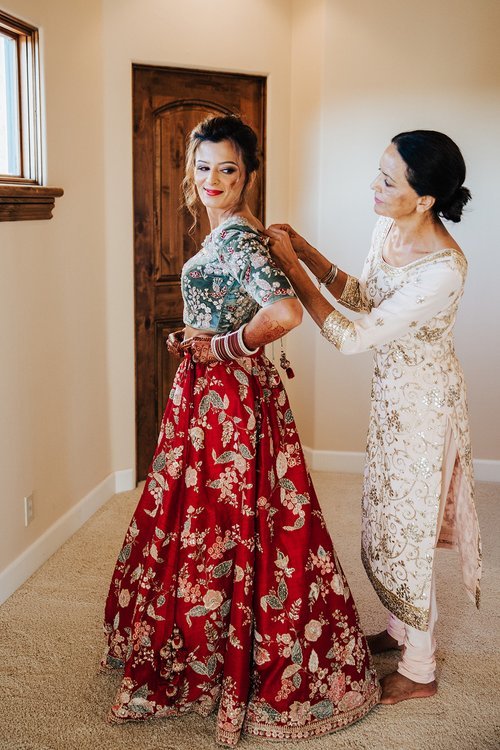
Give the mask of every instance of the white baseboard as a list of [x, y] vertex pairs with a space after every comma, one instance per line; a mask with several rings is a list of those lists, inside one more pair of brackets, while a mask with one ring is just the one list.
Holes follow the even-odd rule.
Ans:
[[114, 476], [115, 478], [115, 493], [127, 491], [134, 489], [136, 486], [136, 477], [134, 469], [126, 469], [115, 472]]
[[[365, 458], [365, 454], [361, 452], [351, 452], [337, 451], [333, 452], [325, 451], [314, 451], [313, 463], [317, 471], [341, 471], [339, 472], [362, 474], [364, 469]], [[330, 470], [329, 466], [333, 466]]]
[[492, 482], [500, 482], [500, 461], [496, 460], [476, 459], [473, 461], [474, 467], [475, 479], [479, 481]]
[[[364, 452], [349, 452], [335, 451], [313, 450], [305, 445], [303, 449], [310, 471], [351, 473], [362, 474], [364, 466], [365, 456]], [[494, 482], [500, 482], [500, 461], [496, 460], [474, 459], [474, 468], [475, 478], [477, 481]]]
[[71, 508], [50, 527], [32, 544], [0, 573], [0, 605], [8, 598], [34, 573], [103, 505], [117, 492], [129, 490], [135, 488], [135, 475], [133, 469], [114, 472], [107, 477], [81, 500]]
[[336, 451], [314, 450], [305, 446], [303, 448], [306, 460], [311, 471], [350, 473], [362, 474], [364, 466], [365, 454], [361, 452], [350, 452]]

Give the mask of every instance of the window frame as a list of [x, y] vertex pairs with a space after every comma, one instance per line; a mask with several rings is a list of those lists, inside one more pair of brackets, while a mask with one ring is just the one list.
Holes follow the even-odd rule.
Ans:
[[10, 175], [0, 174], [0, 221], [36, 219], [51, 219], [56, 197], [63, 195], [63, 189], [47, 187], [43, 183], [42, 131], [39, 34], [37, 28], [0, 10], [0, 29], [3, 34], [14, 39], [17, 45], [18, 79], [19, 134], [20, 160], [20, 175]]
[[18, 86], [17, 99], [19, 115], [20, 175], [10, 175], [0, 174], [0, 183], [34, 184], [41, 185], [43, 180], [41, 153], [40, 96], [39, 47], [38, 29], [5, 13], [0, 10], [0, 30], [16, 42], [18, 67], [17, 74]]

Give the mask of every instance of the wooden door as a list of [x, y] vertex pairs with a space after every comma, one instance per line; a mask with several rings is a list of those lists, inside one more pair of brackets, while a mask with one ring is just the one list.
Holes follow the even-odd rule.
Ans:
[[[193, 238], [187, 233], [193, 219], [181, 203], [181, 183], [184, 176], [185, 143], [187, 135], [198, 122], [209, 114], [239, 114], [256, 131], [263, 153], [265, 142], [265, 107], [266, 81], [263, 77], [138, 65], [133, 65], [134, 262], [135, 280], [136, 441], [137, 479], [145, 478], [154, 451], [163, 413], [178, 362], [168, 354], [164, 341], [170, 332], [182, 327], [182, 300], [180, 290], [180, 273], [184, 262], [196, 252], [210, 228], [204, 212]], [[250, 201], [252, 211], [264, 223], [264, 159]]]

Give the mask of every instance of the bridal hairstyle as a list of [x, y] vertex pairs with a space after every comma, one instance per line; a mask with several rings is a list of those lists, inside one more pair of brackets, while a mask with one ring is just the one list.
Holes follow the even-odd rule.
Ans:
[[407, 167], [406, 176], [409, 183], [419, 196], [428, 195], [435, 198], [435, 202], [431, 210], [436, 218], [440, 217], [455, 222], [460, 222], [464, 207], [471, 198], [471, 193], [463, 184], [466, 174], [466, 167], [461, 151], [452, 139], [440, 132], [429, 130], [417, 130], [398, 134], [392, 140]]
[[199, 199], [194, 180], [196, 152], [200, 143], [207, 141], [216, 143], [226, 140], [231, 142], [241, 157], [245, 168], [245, 180], [240, 199], [240, 204], [244, 203], [251, 176], [259, 167], [258, 143], [256, 134], [249, 125], [245, 124], [239, 116], [233, 115], [210, 116], [199, 123], [191, 132], [187, 139], [186, 160], [186, 171], [182, 186], [184, 197], [184, 203], [193, 217], [194, 221], [191, 230], [196, 226], [199, 208]]

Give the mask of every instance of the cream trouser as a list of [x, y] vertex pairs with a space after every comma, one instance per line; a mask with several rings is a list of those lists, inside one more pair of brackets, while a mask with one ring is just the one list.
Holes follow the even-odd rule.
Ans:
[[427, 631], [421, 631], [400, 621], [395, 615], [390, 614], [386, 631], [403, 647], [401, 660], [398, 664], [398, 672], [418, 683], [429, 683], [435, 680], [435, 673], [436, 663], [435, 659], [436, 641], [434, 635], [434, 629], [438, 618], [436, 605], [435, 588], [435, 581], [433, 576], [431, 587], [431, 596], [429, 614], [429, 627]]
[[[388, 620], [387, 631], [403, 647], [401, 660], [398, 665], [398, 672], [412, 680], [419, 683], [429, 683], [435, 680], [436, 663], [435, 659], [436, 641], [434, 635], [435, 625], [438, 619], [435, 588], [435, 573], [433, 573], [431, 584], [431, 590], [429, 612], [429, 625], [427, 631], [421, 631], [404, 623], [391, 613]], [[442, 521], [449, 487], [457, 454], [455, 442], [450, 427], [445, 440], [442, 479], [442, 487], [436, 539], [437, 540]]]

